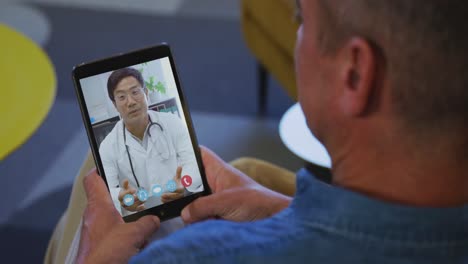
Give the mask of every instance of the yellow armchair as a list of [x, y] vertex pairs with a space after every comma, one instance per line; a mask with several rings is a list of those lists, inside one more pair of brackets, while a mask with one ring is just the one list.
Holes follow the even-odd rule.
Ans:
[[297, 94], [294, 66], [294, 52], [296, 33], [299, 24], [294, 20], [295, 8], [295, 0], [241, 0], [241, 20], [242, 28], [245, 40], [249, 48], [258, 61], [259, 101], [259, 108], [262, 113], [265, 109], [267, 94], [267, 72], [271, 74], [280, 83], [287, 93], [292, 99], [296, 100]]

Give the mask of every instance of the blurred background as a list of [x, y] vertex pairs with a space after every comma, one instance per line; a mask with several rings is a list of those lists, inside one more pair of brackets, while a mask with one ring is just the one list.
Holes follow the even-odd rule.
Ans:
[[[246, 37], [259, 35], [253, 31], [244, 32], [251, 27], [247, 23], [241, 0], [31, 0], [0, 2], [0, 23], [26, 36], [44, 52], [53, 65], [56, 82], [54, 86], [55, 92], [50, 110], [41, 124], [28, 139], [6, 155], [0, 163], [1, 191], [0, 231], [2, 262], [31, 263], [42, 262], [46, 247], [54, 227], [67, 205], [73, 180], [89, 150], [88, 140], [85, 132], [71, 79], [73, 65], [164, 42], [171, 45], [199, 142], [211, 148], [227, 161], [243, 156], [252, 156], [272, 162], [292, 170], [298, 170], [304, 162], [288, 150], [280, 139], [278, 125], [284, 112], [296, 102], [284, 83], [267, 73], [274, 68], [265, 69], [268, 60], [286, 56], [282, 52], [273, 53], [267, 48], [255, 49], [246, 42]], [[21, 89], [21, 93], [28, 95], [30, 89], [38, 92], [47, 88], [33, 85], [25, 87], [20, 84], [14, 87], [1, 86], [1, 91], [8, 89]], [[287, 56], [292, 58], [293, 37], [289, 33], [278, 37], [288, 43]], [[264, 8], [255, 7], [253, 14], [269, 13], [274, 1], [263, 1]], [[23, 53], [14, 48], [0, 53]], [[291, 10], [284, 21], [292, 23]], [[273, 13], [275, 20], [281, 19], [281, 14]], [[18, 105], [27, 109], [27, 105], [19, 100]], [[292, 65], [290, 61], [287, 67], [292, 73]], [[23, 73], [23, 78], [28, 78], [28, 73]], [[276, 29], [282, 31], [281, 24]], [[264, 53], [258, 56], [258, 50]], [[262, 91], [262, 85], [268, 88]]]

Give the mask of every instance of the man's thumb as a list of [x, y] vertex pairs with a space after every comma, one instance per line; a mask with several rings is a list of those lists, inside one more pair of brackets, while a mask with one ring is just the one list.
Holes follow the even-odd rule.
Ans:
[[221, 204], [219, 201], [222, 201], [223, 193], [217, 193], [211, 195], [199, 198], [194, 201], [185, 207], [181, 212], [181, 216], [184, 222], [188, 224], [204, 220], [223, 214], [223, 208], [220, 208]]
[[108, 196], [107, 189], [104, 183], [100, 177], [96, 172], [96, 169], [92, 169], [84, 179], [83, 182], [84, 187], [88, 201], [92, 201], [100, 199], [105, 199], [101, 197], [105, 197]]
[[142, 246], [149, 239], [150, 239], [153, 234], [158, 230], [160, 225], [160, 221], [158, 217], [154, 216], [145, 216], [133, 223], [130, 224], [133, 225], [137, 228], [131, 229], [135, 232], [134, 237], [138, 240], [134, 242], [136, 242]]

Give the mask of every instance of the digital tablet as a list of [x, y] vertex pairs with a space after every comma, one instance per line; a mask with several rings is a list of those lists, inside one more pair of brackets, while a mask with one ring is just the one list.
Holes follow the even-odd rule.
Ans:
[[200, 152], [187, 105], [178, 76], [170, 48], [166, 43], [157, 46], [142, 49], [79, 65], [73, 69], [73, 80], [85, 127], [98, 172], [106, 183], [114, 205], [126, 222], [134, 221], [145, 215], [156, 215], [163, 221], [180, 215], [181, 210], [196, 198], [210, 193], [205, 174]]

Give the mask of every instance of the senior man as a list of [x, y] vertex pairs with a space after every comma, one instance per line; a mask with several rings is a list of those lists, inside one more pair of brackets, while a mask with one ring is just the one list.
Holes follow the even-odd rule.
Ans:
[[94, 172], [84, 182], [89, 201], [83, 220], [78, 262], [85, 263], [232, 263], [468, 263], [468, 167], [468, 76], [468, 34], [465, 23], [468, 6], [464, 1], [414, 0], [298, 0], [303, 20], [297, 34], [296, 63], [299, 97], [309, 128], [326, 147], [332, 159], [333, 184], [329, 185], [317, 180], [312, 173], [302, 169], [297, 175], [297, 191], [293, 199], [261, 187], [204, 148], [203, 159], [213, 195], [196, 200], [181, 212], [183, 219], [190, 223], [217, 216], [226, 220], [210, 220], [188, 226], [166, 238], [146, 244], [147, 238], [158, 229], [159, 222], [156, 217], [145, 217], [134, 223], [124, 224], [114, 209], [104, 184]]

